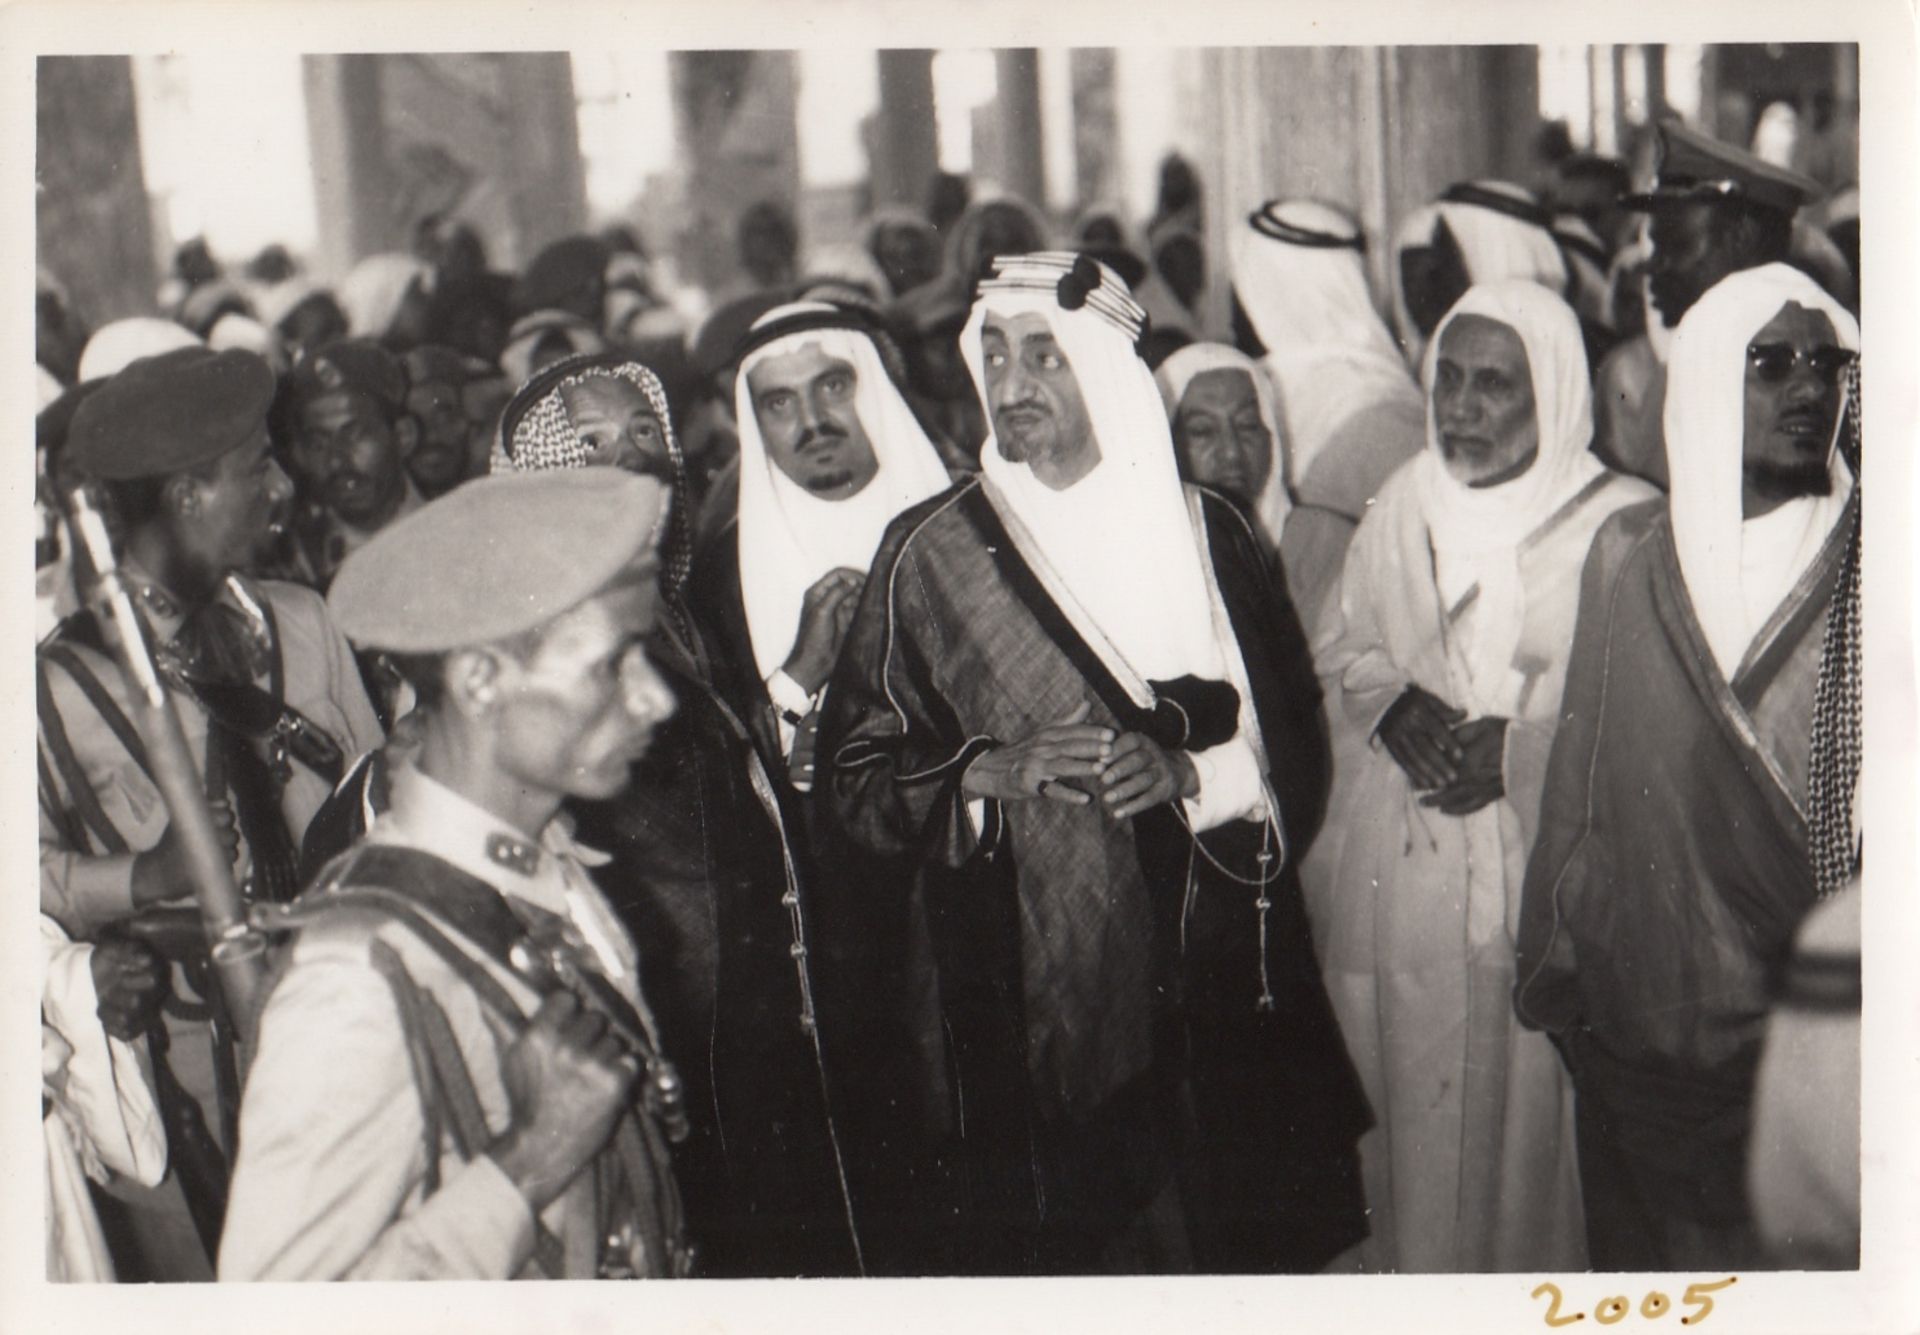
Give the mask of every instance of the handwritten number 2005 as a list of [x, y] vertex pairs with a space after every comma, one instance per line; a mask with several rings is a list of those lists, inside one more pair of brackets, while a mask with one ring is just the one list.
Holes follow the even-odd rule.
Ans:
[[[1710, 1295], [1737, 1282], [1734, 1277], [1715, 1282], [1690, 1284], [1682, 1298], [1683, 1303], [1698, 1310], [1680, 1319], [1682, 1325], [1699, 1325], [1714, 1311], [1714, 1303]], [[1530, 1296], [1536, 1299], [1546, 1297], [1549, 1304], [1544, 1318], [1548, 1327], [1557, 1328], [1571, 1325], [1587, 1318], [1585, 1312], [1561, 1315], [1562, 1291], [1555, 1283], [1544, 1282], [1533, 1290]], [[1630, 1299], [1623, 1295], [1604, 1299], [1593, 1312], [1596, 1322], [1602, 1325], [1613, 1325], [1624, 1319], [1632, 1309]], [[1639, 1308], [1641, 1317], [1651, 1319], [1663, 1317], [1671, 1310], [1671, 1302], [1663, 1292], [1651, 1291], [1644, 1296]]]

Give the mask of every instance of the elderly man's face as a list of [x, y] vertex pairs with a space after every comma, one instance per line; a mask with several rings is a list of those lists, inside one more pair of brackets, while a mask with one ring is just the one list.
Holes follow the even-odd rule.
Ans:
[[643, 389], [629, 380], [615, 376], [595, 376], [576, 384], [563, 386], [559, 392], [575, 433], [588, 449], [588, 465], [608, 465], [665, 479], [672, 475], [664, 429]]
[[1258, 497], [1272, 465], [1272, 438], [1262, 417], [1252, 376], [1245, 370], [1221, 368], [1198, 373], [1189, 383], [1179, 403], [1174, 422], [1174, 440], [1187, 476], [1193, 481], [1220, 489], [1250, 503]]
[[1431, 394], [1439, 445], [1446, 468], [1456, 480], [1473, 487], [1492, 487], [1525, 473], [1538, 453], [1538, 422], [1529, 361], [1521, 338], [1511, 327], [1480, 315], [1461, 315], [1448, 324], [1438, 346]]
[[981, 333], [987, 404], [1001, 455], [1011, 462], [1028, 464], [1038, 479], [1060, 491], [1087, 475], [1100, 460], [1100, 452], [1077, 378], [1045, 317], [1036, 311], [1012, 316], [986, 315]]
[[1649, 295], [1665, 326], [1674, 327], [1707, 290], [1734, 270], [1735, 262], [1725, 242], [1725, 220], [1723, 211], [1707, 201], [1660, 205], [1651, 215], [1648, 235], [1653, 250], [1648, 263]]
[[1803, 496], [1828, 494], [1831, 487], [1828, 460], [1840, 402], [1838, 375], [1851, 356], [1838, 346], [1832, 322], [1824, 313], [1789, 302], [1749, 340], [1745, 365], [1742, 511], [1748, 519], [1768, 512], [1785, 502]]
[[606, 589], [548, 623], [531, 650], [506, 665], [495, 727], [501, 768], [528, 791], [598, 800], [615, 796], [627, 785], [630, 766], [646, 753], [655, 728], [673, 714], [675, 697], [648, 657], [642, 643], [656, 625], [659, 594], [654, 572], [649, 568]]
[[778, 469], [797, 485], [824, 499], [843, 500], [860, 493], [878, 472], [878, 458], [857, 410], [858, 384], [856, 367], [814, 342], [792, 352], [763, 358], [747, 372], [749, 396], [768, 454]]
[[406, 494], [405, 463], [417, 439], [418, 425], [404, 413], [394, 420], [372, 397], [357, 390], [340, 390], [313, 398], [300, 411], [292, 457], [303, 478], [328, 508], [346, 523], [363, 529], [375, 527], [389, 518]]

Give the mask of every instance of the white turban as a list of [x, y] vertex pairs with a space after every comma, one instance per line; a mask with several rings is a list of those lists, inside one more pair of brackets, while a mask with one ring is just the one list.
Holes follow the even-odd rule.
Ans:
[[113, 375], [136, 360], [187, 347], [200, 346], [202, 341], [190, 331], [175, 321], [153, 317], [132, 317], [111, 322], [98, 329], [89, 339], [79, 360], [78, 379], [83, 382]]
[[[1428, 393], [1426, 451], [1412, 463], [1421, 508], [1435, 552], [1437, 581], [1444, 603], [1450, 607], [1477, 583], [1479, 591], [1464, 655], [1473, 713], [1510, 715], [1517, 706], [1518, 674], [1512, 666], [1525, 616], [1525, 597], [1519, 569], [1522, 542], [1605, 470], [1590, 451], [1593, 423], [1589, 369], [1577, 316], [1564, 300], [1531, 281], [1511, 279], [1470, 288], [1439, 323], [1425, 354], [1422, 377]], [[1483, 316], [1513, 330], [1526, 350], [1538, 433], [1538, 454], [1526, 472], [1500, 485], [1476, 489], [1456, 479], [1445, 466], [1432, 405], [1432, 386], [1442, 336], [1463, 315]]]
[[[1354, 413], [1383, 401], [1413, 402], [1419, 390], [1370, 297], [1361, 254], [1357, 248], [1292, 244], [1261, 231], [1250, 221], [1229, 235], [1233, 288], [1266, 353], [1264, 362], [1277, 388], [1286, 428], [1287, 482], [1298, 488], [1326, 443]], [[1355, 222], [1327, 204], [1302, 200], [1275, 204], [1262, 211], [1286, 226], [1331, 237], [1359, 237]]]
[[424, 261], [404, 252], [388, 252], [369, 256], [357, 263], [337, 289], [339, 303], [347, 318], [349, 337], [379, 339], [389, 333], [414, 283], [429, 281], [432, 270]]
[[1855, 319], [1814, 281], [1786, 264], [1774, 263], [1725, 277], [1691, 307], [1673, 334], [1663, 421], [1667, 447], [1674, 542], [1691, 602], [1723, 676], [1732, 680], [1754, 637], [1812, 563], [1844, 509], [1854, 481], [1838, 451], [1829, 446], [1830, 496], [1797, 498], [1754, 520], [1743, 520], [1741, 475], [1744, 451], [1746, 350], [1755, 334], [1790, 302], [1827, 315], [1839, 346], [1858, 351], [1859, 329]]
[[[738, 546], [742, 598], [756, 663], [763, 679], [782, 666], [793, 648], [806, 590], [833, 569], [845, 567], [867, 572], [887, 525], [902, 511], [946, 489], [952, 482], [939, 456], [888, 373], [871, 338], [853, 325], [853, 318], [827, 304], [807, 302], [775, 307], [754, 323], [755, 330], [795, 315], [840, 315], [848, 321], [845, 327], [811, 328], [785, 335], [754, 349], [742, 361], [735, 388], [740, 455]], [[796, 352], [811, 345], [847, 362], [856, 370], [856, 411], [879, 464], [876, 474], [857, 494], [838, 501], [820, 498], [792, 481], [768, 455], [752, 401], [748, 372], [767, 358]]]
[[1251, 377], [1260, 416], [1273, 441], [1267, 471], [1254, 502], [1254, 515], [1269, 546], [1277, 549], [1285, 522], [1292, 506], [1285, 479], [1285, 438], [1280, 426], [1272, 388], [1264, 367], [1233, 348], [1217, 343], [1194, 343], [1177, 350], [1160, 365], [1154, 377], [1163, 397], [1170, 426], [1176, 424], [1179, 407], [1191, 382], [1200, 375], [1219, 370], [1241, 371]]

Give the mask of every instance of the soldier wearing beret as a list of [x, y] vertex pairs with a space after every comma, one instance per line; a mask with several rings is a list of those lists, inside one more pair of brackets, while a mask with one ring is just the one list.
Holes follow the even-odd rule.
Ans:
[[[266, 364], [253, 354], [191, 347], [137, 360], [93, 390], [75, 412], [63, 449], [63, 470], [93, 485], [105, 502], [126, 576], [219, 822], [224, 827], [244, 892], [264, 900], [293, 894], [293, 849], [339, 774], [343, 758], [380, 744], [381, 733], [343, 639], [318, 596], [305, 588], [243, 577], [292, 491], [270, 454], [266, 419], [275, 381]], [[173, 998], [153, 1044], [174, 1172], [158, 1190], [120, 1192], [142, 1253], [138, 1265], [154, 1278], [204, 1278], [218, 1226], [233, 1072], [210, 1040], [213, 996], [205, 978], [201, 931], [185, 862], [130, 716], [133, 693], [91, 612], [64, 621], [38, 653], [41, 907], [79, 941], [131, 928], [177, 927]]]
[[571, 840], [563, 800], [614, 796], [676, 702], [643, 649], [659, 604], [654, 547], [667, 505], [659, 482], [606, 468], [484, 479], [465, 485], [386, 529], [344, 563], [329, 602], [353, 640], [398, 655], [421, 698], [418, 748], [392, 776], [389, 809], [284, 917], [297, 932], [263, 1012], [241, 1118], [240, 1150], [219, 1269], [224, 1278], [502, 1278], [685, 1273], [688, 1263], [662, 1131], [672, 1127], [677, 1078], [660, 1057], [633, 943], [584, 869], [599, 858]]
[[324, 591], [343, 559], [387, 524], [421, 506], [423, 498], [408, 469], [420, 441], [420, 426], [408, 410], [408, 379], [400, 360], [370, 339], [344, 339], [323, 346], [304, 356], [286, 378], [276, 409], [277, 431], [302, 493], [293, 519], [290, 573]]
[[1675, 120], [1658, 126], [1656, 182], [1651, 192], [1624, 197], [1624, 206], [1648, 212], [1650, 322], [1660, 322], [1660, 337], [1647, 333], [1623, 343], [1601, 362], [1595, 376], [1596, 453], [1612, 467], [1641, 476], [1665, 489], [1669, 481], [1662, 420], [1665, 397], [1664, 343], [1684, 315], [1707, 290], [1730, 274], [1789, 258], [1794, 214], [1822, 194], [1817, 182], [1685, 127]]

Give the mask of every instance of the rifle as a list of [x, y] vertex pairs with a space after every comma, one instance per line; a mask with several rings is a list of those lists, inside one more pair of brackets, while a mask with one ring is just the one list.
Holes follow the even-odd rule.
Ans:
[[266, 975], [265, 938], [249, 925], [244, 901], [202, 792], [201, 783], [168, 691], [160, 677], [129, 590], [122, 575], [102, 516], [85, 486], [70, 489], [67, 500], [72, 529], [95, 575], [92, 593], [102, 626], [111, 625], [119, 660], [136, 692], [130, 717], [146, 749], [153, 778], [181, 840], [215, 974], [240, 1045], [250, 1049], [257, 1002]]

